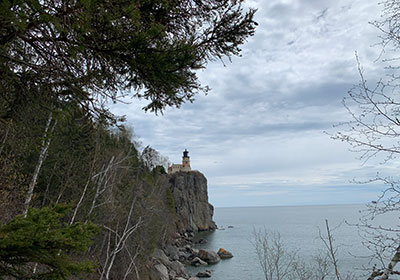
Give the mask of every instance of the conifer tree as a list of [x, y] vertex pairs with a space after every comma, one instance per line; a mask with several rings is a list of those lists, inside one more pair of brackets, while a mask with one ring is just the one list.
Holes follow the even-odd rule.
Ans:
[[254, 33], [256, 23], [253, 19], [255, 10], [243, 11], [242, 0], [204, 0], [200, 1], [154, 0], [136, 0], [132, 1], [116, 0], [79, 0], [69, 1], [8, 0], [0, 2], [0, 93], [8, 105], [4, 106], [12, 111], [15, 104], [26, 102], [29, 96], [39, 93], [48, 95], [56, 102], [72, 100], [80, 104], [85, 110], [98, 113], [104, 113], [103, 100], [111, 97], [115, 102], [119, 92], [132, 92], [135, 97], [147, 99], [150, 103], [143, 109], [157, 112], [162, 110], [167, 106], [179, 106], [186, 101], [192, 101], [195, 94], [207, 90], [197, 79], [196, 70], [204, 68], [208, 61], [240, 54], [241, 44]]
[[[62, 218], [67, 214], [69, 207], [57, 205], [40, 209], [31, 208], [28, 212], [26, 217], [19, 216], [10, 222], [0, 227], [0, 280], [4, 277], [12, 277], [18, 279], [66, 279], [72, 275], [79, 275], [85, 272], [91, 272], [95, 267], [93, 263], [89, 262], [75, 261], [71, 255], [81, 252], [85, 252], [91, 243], [91, 239], [97, 231], [97, 227], [92, 224], [75, 223], [71, 225], [62, 222]], [[37, 267], [36, 271], [32, 268]]]

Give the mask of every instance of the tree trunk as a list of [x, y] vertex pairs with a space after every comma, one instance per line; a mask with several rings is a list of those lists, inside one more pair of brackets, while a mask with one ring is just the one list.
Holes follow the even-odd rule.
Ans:
[[397, 246], [396, 252], [388, 266], [385, 270], [385, 271], [382, 276], [379, 280], [388, 280], [390, 275], [393, 271], [394, 268], [400, 260], [400, 245], [398, 248]]
[[[102, 185], [108, 173], [110, 168], [112, 167], [113, 163], [115, 157], [113, 155], [109, 163], [101, 177], [98, 179], [96, 193], [92, 201], [92, 204], [90, 209], [87, 215], [87, 218], [85, 222], [86, 223], [88, 222], [91, 215], [96, 205], [96, 202], [98, 198], [105, 190], [107, 186], [105, 184], [102, 189]], [[99, 174], [96, 175], [100, 175], [101, 171]]]
[[118, 234], [118, 229], [115, 231], [105, 226], [104, 227], [110, 231], [115, 233], [117, 242], [116, 243], [115, 247], [111, 254], [111, 259], [106, 268], [105, 267], [106, 271], [105, 279], [108, 280], [110, 279], [110, 273], [114, 263], [116, 257], [119, 252], [125, 247], [125, 243], [132, 233], [136, 231], [141, 224], [142, 222], [142, 217], [139, 217], [138, 220], [135, 225], [129, 227], [131, 220], [132, 215], [134, 206], [137, 198], [133, 198], [131, 204], [130, 210], [126, 221], [125, 227], [121, 235]]
[[53, 115], [52, 112], [50, 112], [46, 125], [42, 142], [42, 146], [37, 164], [36, 165], [31, 182], [30, 182], [24, 205], [24, 210], [23, 214], [26, 218], [28, 211], [31, 202], [34, 190], [41, 167], [47, 155], [47, 153], [49, 146], [51, 142], [51, 139], [48, 134], [53, 132], [55, 127], [57, 123], [56, 119], [50, 129], [50, 126], [53, 119]]

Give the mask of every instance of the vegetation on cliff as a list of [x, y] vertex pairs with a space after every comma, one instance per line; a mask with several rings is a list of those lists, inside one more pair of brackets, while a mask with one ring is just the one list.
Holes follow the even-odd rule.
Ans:
[[[100, 122], [94, 123], [79, 115], [79, 109], [74, 118], [59, 119], [59, 123], [50, 136], [51, 142], [37, 180], [27, 217], [20, 216], [18, 219], [23, 221], [29, 218], [31, 212], [49, 205], [70, 205], [71, 210], [63, 217], [48, 224], [49, 229], [43, 229], [45, 235], [56, 223], [63, 225], [60, 230], [82, 223], [86, 226], [91, 223], [98, 225], [100, 232], [92, 236], [93, 244], [80, 255], [73, 258], [91, 260], [97, 267], [97, 274], [93, 274], [93, 279], [115, 277], [119, 279], [130, 278], [133, 271], [146, 271], [144, 266], [153, 249], [163, 243], [168, 238], [169, 224], [164, 221], [172, 220], [172, 212], [165, 211], [167, 200], [167, 179], [160, 173], [149, 170], [141, 159], [140, 154], [132, 141], [132, 135], [126, 128], [114, 129]], [[8, 229], [14, 229], [15, 215], [24, 213], [26, 198], [26, 191], [30, 183], [37, 164], [37, 154], [41, 152], [34, 147], [35, 140], [40, 143], [40, 134], [35, 137], [36, 125], [11, 128], [3, 145], [2, 163], [0, 173], [2, 180], [0, 212], [2, 221]], [[60, 243], [47, 240], [56, 247], [44, 247], [48, 250], [64, 250]], [[39, 231], [40, 221], [35, 219], [29, 227], [33, 231]], [[33, 258], [27, 260], [32, 267], [41, 262]], [[65, 252], [76, 252], [73, 247]], [[18, 251], [24, 251], [22, 246]], [[40, 253], [39, 247], [34, 247]], [[52, 265], [50, 271], [55, 271]], [[85, 279], [92, 279], [88, 275]], [[13, 234], [8, 230], [8, 235]]]

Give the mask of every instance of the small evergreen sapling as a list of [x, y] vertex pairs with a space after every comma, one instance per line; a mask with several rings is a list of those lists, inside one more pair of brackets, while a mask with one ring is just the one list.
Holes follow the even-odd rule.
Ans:
[[[66, 279], [72, 275], [78, 275], [82, 273], [89, 273], [93, 271], [96, 266], [91, 262], [72, 257], [80, 252], [85, 252], [91, 243], [91, 239], [98, 231], [98, 227], [91, 223], [86, 224], [78, 222], [71, 225], [67, 223], [62, 222], [62, 218], [66, 215], [70, 208], [64, 205], [57, 205], [38, 209], [30, 208], [25, 219], [22, 214], [8, 223], [0, 226], [0, 280], [4, 277], [13, 277], [17, 279]], [[33, 266], [38, 268], [34, 273]]]

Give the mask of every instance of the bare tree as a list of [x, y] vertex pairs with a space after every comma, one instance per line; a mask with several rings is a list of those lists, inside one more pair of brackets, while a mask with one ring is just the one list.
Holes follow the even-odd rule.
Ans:
[[331, 267], [331, 263], [329, 261], [329, 257], [328, 255], [323, 253], [319, 253], [313, 257], [313, 260], [311, 265], [311, 269], [316, 276], [315, 279], [322, 280], [328, 279], [328, 277], [330, 274]]
[[[126, 242], [131, 235], [137, 230], [142, 223], [142, 217], [138, 217], [133, 224], [131, 224], [133, 219], [132, 213], [135, 205], [136, 199], [134, 198], [131, 203], [131, 205], [128, 216], [127, 216], [125, 225], [122, 231], [120, 233], [118, 227], [118, 222], [115, 230], [109, 227], [104, 225], [105, 228], [109, 231], [108, 238], [107, 254], [105, 262], [103, 266], [103, 270], [100, 277], [100, 280], [104, 278], [108, 280], [110, 277], [110, 273], [115, 261], [117, 255], [124, 249], [129, 251], [129, 255], [131, 259], [128, 269], [125, 274], [126, 275], [130, 273], [130, 271], [134, 265], [135, 260], [137, 256], [137, 252], [133, 257], [128, 248], [126, 246]], [[111, 236], [114, 235], [114, 245], [111, 244]]]
[[[113, 155], [107, 164], [103, 164], [100, 171], [96, 174], [91, 177], [90, 180], [96, 182], [96, 190], [93, 198], [91, 204], [90, 208], [88, 212], [86, 221], [87, 223], [95, 208], [99, 207], [105, 203], [109, 202], [113, 198], [109, 197], [105, 201], [99, 202], [101, 196], [107, 191], [112, 192], [111, 188], [116, 184], [112, 181], [118, 180], [118, 169], [125, 169], [125, 166], [123, 164], [132, 156], [129, 154], [124, 154], [122, 153], [117, 156]], [[86, 193], [86, 189], [89, 182], [88, 181], [83, 192], [80, 201]]]
[[[97, 201], [100, 195], [106, 190], [110, 176], [109, 172], [113, 164], [115, 158], [116, 157], [112, 156], [109, 162], [105, 167], [104, 164], [102, 169], [99, 173], [95, 175], [93, 179], [97, 179], [97, 185], [95, 194], [92, 201], [91, 206], [88, 213], [86, 222], [87, 222], [92, 213], [96, 206]], [[83, 194], [84, 195], [85, 191]]]
[[279, 233], [271, 233], [264, 229], [264, 231], [253, 231], [254, 241], [253, 245], [254, 245], [258, 258], [266, 280], [270, 280], [291, 279], [291, 273], [296, 262], [297, 258], [297, 253], [288, 251], [282, 241]]
[[391, 83], [380, 80], [374, 85], [370, 87], [365, 78], [363, 69], [356, 53], [356, 57], [360, 79], [360, 83], [349, 91], [348, 97], [343, 98], [343, 104], [353, 120], [337, 125], [342, 129], [334, 135], [333, 139], [344, 141], [350, 144], [353, 152], [358, 152], [361, 160], [366, 161], [381, 154], [384, 163], [394, 158], [400, 154], [400, 141], [397, 139], [400, 135], [400, 100], [394, 92], [398, 85], [391, 84], [394, 80]]
[[[389, 81], [380, 80], [371, 88], [364, 77], [364, 71], [361, 66], [357, 56], [360, 83], [350, 91], [348, 96], [342, 101], [352, 118], [349, 122], [340, 124], [341, 130], [332, 138], [346, 142], [351, 145], [351, 151], [358, 153], [360, 158], [364, 163], [372, 158], [379, 158], [383, 164], [395, 160], [400, 154], [400, 100], [397, 93], [398, 87], [396, 76], [390, 75]], [[377, 225], [373, 222], [376, 217], [400, 211], [400, 189], [399, 180], [392, 176], [381, 176], [378, 171], [374, 178], [355, 181], [357, 183], [380, 183], [384, 184], [384, 189], [377, 199], [367, 205], [367, 212], [360, 220], [358, 226], [364, 239], [364, 245], [373, 253], [370, 260], [380, 262], [374, 265], [369, 279], [374, 279], [379, 276], [381, 280], [387, 280], [390, 274], [397, 274], [393, 267], [397, 264], [400, 229], [396, 225], [386, 226]]]
[[148, 145], [145, 148], [142, 152], [141, 157], [141, 159], [146, 166], [151, 170], [157, 166], [163, 166], [166, 171], [168, 167], [168, 158], [162, 155], [156, 150]]
[[287, 245], [282, 241], [279, 233], [268, 232], [267, 230], [253, 231], [253, 245], [256, 251], [259, 262], [266, 280], [312, 280], [352, 280], [356, 279], [351, 272], [346, 273], [342, 278], [339, 268], [338, 256], [337, 248], [335, 244], [332, 232], [326, 219], [326, 236], [320, 232], [320, 239], [326, 249], [311, 257], [313, 261], [309, 263], [304, 262], [298, 255], [298, 250], [292, 250], [288, 249]]
[[312, 279], [319, 280], [329, 279], [330, 272], [332, 265], [328, 258], [328, 254], [322, 254], [325, 256], [318, 255], [314, 257], [314, 263], [307, 263], [301, 260], [296, 250], [290, 250], [281, 238], [280, 234], [275, 232], [270, 232], [264, 229], [264, 230], [253, 231], [253, 244], [261, 267], [266, 280], [308, 280]]
[[[397, 159], [400, 154], [400, 97], [399, 93], [400, 83], [400, 59], [398, 51], [400, 50], [400, 2], [396, 0], [386, 0], [380, 3], [383, 9], [381, 19], [371, 23], [381, 31], [380, 40], [381, 54], [377, 60], [383, 63], [385, 74], [377, 81], [373, 83], [367, 81], [366, 74], [356, 53], [356, 57], [360, 82], [349, 93], [343, 102], [351, 117], [351, 121], [339, 125], [340, 131], [333, 138], [350, 143], [352, 151], [357, 152], [364, 162], [376, 157], [383, 163], [388, 163]], [[400, 208], [400, 180], [395, 176], [382, 176], [378, 171], [377, 176], [357, 183], [383, 183], [384, 189], [381, 195], [374, 201], [367, 205], [368, 209], [358, 225], [366, 247], [371, 251], [371, 263], [374, 262], [370, 275], [368, 279], [389, 279], [390, 275], [400, 273], [394, 269], [400, 258], [400, 229], [398, 225], [384, 226], [374, 223], [378, 216], [383, 216], [398, 212]]]

